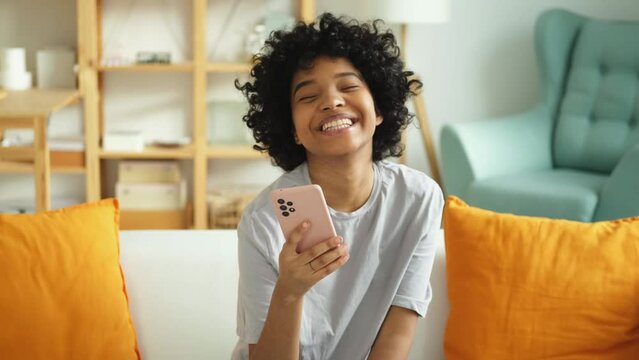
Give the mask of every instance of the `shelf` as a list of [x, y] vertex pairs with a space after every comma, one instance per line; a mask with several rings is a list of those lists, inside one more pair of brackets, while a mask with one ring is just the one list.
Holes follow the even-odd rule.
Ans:
[[29, 162], [25, 163], [21, 162], [5, 161], [0, 161], [0, 173], [33, 173], [34, 169], [34, 164]]
[[100, 150], [99, 153], [100, 158], [105, 159], [189, 159], [193, 158], [194, 150], [193, 145], [188, 145], [175, 148], [168, 148], [152, 146], [147, 146], [143, 152], [130, 152], [110, 151]]
[[0, 160], [33, 160], [35, 157], [35, 149], [31, 146], [13, 146], [11, 147], [0, 147]]
[[[0, 173], [27, 173], [32, 174], [34, 170], [34, 166], [33, 163], [11, 162], [0, 162]], [[85, 167], [51, 167], [51, 172], [55, 173], [66, 174], [85, 174]]]
[[252, 67], [252, 64], [248, 63], [236, 63], [216, 62], [212, 62], [207, 64], [207, 72], [224, 73], [249, 73]]
[[98, 71], [103, 72], [191, 72], [193, 69], [193, 63], [180, 63], [178, 64], [135, 64], [120, 66], [98, 66]]
[[208, 149], [207, 154], [208, 158], [217, 159], [258, 159], [263, 158], [268, 156], [254, 149], [250, 145], [210, 145]]
[[[5, 98], [0, 101], [0, 117], [10, 121], [16, 118], [23, 118], [46, 117], [52, 112], [56, 111], [79, 100], [80, 94], [78, 90], [70, 89], [31, 89], [23, 91], [7, 91]], [[10, 123], [4, 123], [8, 126]]]

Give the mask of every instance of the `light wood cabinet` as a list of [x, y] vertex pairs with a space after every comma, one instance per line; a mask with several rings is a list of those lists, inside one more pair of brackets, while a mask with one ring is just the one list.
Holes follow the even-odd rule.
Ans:
[[[102, 10], [103, 0], [77, 0], [79, 74], [80, 92], [84, 100], [86, 167], [87, 200], [92, 201], [102, 197], [101, 184], [105, 176], [100, 173], [101, 161], [105, 159], [184, 159], [193, 162], [192, 204], [193, 212], [193, 228], [202, 229], [207, 227], [207, 165], [209, 159], [249, 159], [263, 156], [246, 145], [209, 146], [207, 127], [207, 85], [209, 74], [247, 72], [252, 68], [249, 63], [229, 63], [213, 62], [207, 59], [206, 40], [207, 0], [192, 0], [191, 26], [193, 58], [181, 63], [162, 65], [154, 65], [102, 66], [100, 62], [102, 57]], [[169, 149], [153, 147], [147, 147], [142, 153], [105, 151], [100, 146], [104, 130], [104, 116], [103, 109], [105, 93], [104, 88], [104, 77], [113, 72], [126, 73], [148, 73], [163, 72], [190, 73], [192, 77], [192, 143], [182, 147]], [[315, 0], [294, 0], [297, 8], [297, 19], [308, 22], [313, 20], [315, 13]]]

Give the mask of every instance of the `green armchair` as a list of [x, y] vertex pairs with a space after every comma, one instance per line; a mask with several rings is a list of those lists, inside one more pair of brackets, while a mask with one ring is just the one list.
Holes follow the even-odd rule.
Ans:
[[535, 30], [535, 44], [541, 76], [541, 97], [534, 108], [524, 113], [491, 120], [451, 124], [442, 128], [441, 143], [444, 189], [448, 194], [458, 196], [472, 205], [500, 212], [568, 219], [587, 222], [620, 218], [639, 215], [639, 22], [598, 20], [588, 18], [563, 10], [548, 10], [539, 17]]

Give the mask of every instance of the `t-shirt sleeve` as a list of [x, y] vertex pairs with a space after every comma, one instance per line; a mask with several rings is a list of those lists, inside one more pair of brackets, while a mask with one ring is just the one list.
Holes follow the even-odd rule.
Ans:
[[265, 245], [268, 240], [269, 233], [260, 229], [249, 216], [243, 218], [238, 228], [238, 256], [240, 277], [238, 285], [237, 334], [241, 341], [247, 344], [253, 344], [257, 343], [264, 325], [273, 291], [278, 275], [277, 271], [269, 261], [269, 250]]
[[423, 201], [418, 212], [417, 219], [425, 219], [421, 222], [420, 239], [410, 259], [409, 263], [391, 305], [399, 306], [415, 311], [419, 316], [424, 317], [432, 296], [430, 283], [429, 279], [431, 274], [437, 246], [436, 242], [438, 238], [440, 227], [443, 205], [443, 196], [438, 187], [431, 196]]

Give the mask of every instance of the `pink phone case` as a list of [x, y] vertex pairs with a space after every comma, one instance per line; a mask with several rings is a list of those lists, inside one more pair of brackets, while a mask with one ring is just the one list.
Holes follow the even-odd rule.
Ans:
[[322, 190], [320, 185], [308, 185], [278, 189], [271, 192], [271, 202], [285, 238], [288, 239], [290, 233], [300, 224], [305, 220], [309, 220], [311, 224], [310, 228], [298, 245], [296, 251], [300, 253], [310, 248], [314, 245], [337, 235], [336, 234]]

